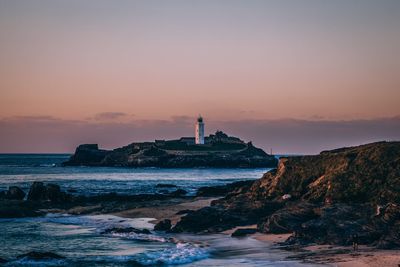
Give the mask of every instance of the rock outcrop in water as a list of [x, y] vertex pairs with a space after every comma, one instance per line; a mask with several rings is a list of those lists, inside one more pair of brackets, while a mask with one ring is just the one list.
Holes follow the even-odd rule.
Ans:
[[0, 192], [0, 218], [8, 218], [31, 217], [44, 215], [50, 210], [53, 212], [61, 212], [73, 214], [106, 213], [117, 212], [144, 206], [152, 203], [157, 205], [161, 202], [165, 201], [180, 200], [194, 198], [193, 196], [186, 196], [187, 192], [179, 187], [173, 191], [168, 191], [162, 194], [158, 193], [152, 194], [134, 194], [130, 195], [118, 194], [114, 192], [90, 196], [72, 194], [62, 191], [59, 185], [50, 183], [46, 184], [41, 182], [33, 182], [30, 188], [26, 200], [24, 191], [18, 187], [12, 186], [7, 190]]
[[15, 186], [10, 186], [8, 190], [2, 191], [0, 193], [0, 199], [15, 200], [20, 200], [24, 199], [25, 195], [26, 195], [19, 187]]
[[172, 230], [178, 231], [199, 232], [221, 231], [240, 225], [257, 223], [259, 232], [270, 233], [293, 233], [287, 244], [310, 242], [322, 244], [337, 244], [346, 245], [351, 243], [351, 236], [358, 235], [360, 244], [372, 244], [382, 248], [400, 247], [400, 142], [380, 142], [360, 146], [321, 152], [319, 155], [282, 158], [276, 170], [267, 173], [260, 179], [254, 182], [250, 187], [247, 185], [228, 194], [222, 199], [214, 201], [211, 206], [191, 213], [182, 218]]
[[173, 168], [198, 167], [276, 167], [277, 162], [276, 158], [266, 153], [261, 149], [254, 146], [251, 142], [246, 143], [238, 138], [229, 136], [220, 131], [205, 138], [205, 145], [194, 145], [194, 138], [183, 137], [177, 140], [157, 140], [153, 142], [133, 143], [127, 146], [109, 151], [99, 149], [97, 144], [86, 144], [78, 146], [75, 152], [68, 161], [64, 163], [64, 166], [113, 166], [136, 167], [154, 167]]
[[61, 191], [60, 186], [53, 184], [50, 183], [46, 185], [41, 182], [34, 182], [31, 187], [28, 194], [28, 198], [26, 198], [30, 201], [39, 201], [60, 202], [64, 202], [70, 200], [71, 196], [71, 195]]

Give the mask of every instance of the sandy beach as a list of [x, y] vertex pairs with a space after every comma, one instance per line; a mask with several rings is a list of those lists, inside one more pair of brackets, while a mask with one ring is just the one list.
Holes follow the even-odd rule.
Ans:
[[[375, 248], [361, 245], [355, 253], [350, 245], [348, 247], [324, 245], [313, 245], [291, 250], [294, 253], [288, 258], [292, 260], [298, 260], [306, 263], [321, 264], [326, 266], [345, 267], [400, 267], [400, 250], [379, 250]], [[184, 214], [181, 215], [175, 214], [182, 210], [196, 210], [210, 205], [211, 202], [217, 198], [203, 198], [185, 199], [173, 199], [167, 202], [155, 202], [149, 206], [131, 209], [115, 213], [113, 215], [130, 218], [141, 218], [139, 217], [155, 218], [154, 223], [166, 218], [170, 219], [174, 225]], [[279, 247], [279, 243], [285, 241], [291, 234], [267, 234], [257, 233], [250, 236], [251, 238], [274, 245]], [[231, 235], [236, 229], [243, 228], [256, 228], [256, 225], [251, 225], [234, 228], [221, 233]]]
[[213, 200], [218, 198], [199, 197], [192, 199], [173, 199], [166, 201], [154, 201], [153, 204], [145, 207], [130, 209], [115, 213], [113, 215], [130, 218], [139, 218], [141, 217], [152, 218], [156, 219], [152, 223], [156, 223], [164, 219], [170, 219], [173, 224], [177, 224], [176, 223], [184, 214], [176, 214], [180, 211], [185, 210], [196, 210], [210, 205]]

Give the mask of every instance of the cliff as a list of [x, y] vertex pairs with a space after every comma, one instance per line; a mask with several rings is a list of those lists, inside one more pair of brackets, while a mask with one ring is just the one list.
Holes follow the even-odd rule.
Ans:
[[244, 168], [253, 167], [276, 167], [277, 161], [275, 157], [267, 154], [261, 149], [254, 146], [251, 142], [246, 143], [238, 138], [229, 136], [219, 131], [216, 134], [205, 137], [205, 145], [196, 145], [193, 138], [189, 137], [185, 137], [175, 140], [157, 140], [154, 142], [133, 143], [124, 147], [119, 148], [112, 150], [103, 150], [99, 149], [97, 144], [86, 144], [78, 146], [75, 152], [68, 161], [63, 163], [64, 166], [112, 166], [135, 167], [155, 167], [172, 168], [195, 167], [240, 167]]
[[266, 173], [263, 177], [252, 184], [237, 188], [227, 194], [224, 198], [214, 201], [211, 206], [192, 213], [182, 218], [172, 230], [179, 232], [184, 231], [193, 232], [217, 232], [241, 225], [258, 224], [258, 231], [265, 233], [294, 233], [286, 242], [287, 245], [311, 243], [349, 245], [354, 235], [358, 236], [360, 244], [374, 245], [381, 248], [400, 247], [400, 142], [379, 142], [355, 147], [345, 148], [322, 152], [318, 155], [281, 158], [276, 170]]
[[281, 158], [276, 170], [267, 173], [252, 186], [246, 194], [249, 200], [255, 201], [264, 200], [281, 200], [284, 195], [290, 196], [291, 200], [302, 200], [316, 203], [323, 202], [333, 202], [360, 203], [371, 202], [376, 204], [385, 203], [389, 201], [400, 203], [400, 142], [379, 142], [355, 147], [345, 148], [322, 152], [318, 155]]

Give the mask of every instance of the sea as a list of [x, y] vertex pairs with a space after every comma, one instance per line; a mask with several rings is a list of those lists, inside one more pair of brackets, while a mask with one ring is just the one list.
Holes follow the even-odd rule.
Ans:
[[[110, 215], [77, 215], [50, 213], [43, 217], [8, 219], [0, 219], [0, 258], [9, 261], [3, 266], [173, 266], [177, 265], [188, 266], [312, 266], [304, 263], [287, 260], [288, 252], [276, 249], [270, 244], [249, 237], [237, 239], [223, 234], [191, 235], [183, 234], [169, 234], [154, 232], [150, 234], [119, 233], [103, 234], [104, 230], [116, 227], [134, 227], [140, 229], [153, 229], [152, 218], [137, 218], [131, 219]], [[160, 183], [174, 184], [193, 195], [200, 186], [222, 185], [236, 181], [260, 178], [269, 169], [226, 169], [204, 168], [178, 169], [99, 167], [64, 167], [60, 164], [69, 158], [70, 154], [0, 154], [0, 192], [12, 185], [20, 186], [27, 193], [32, 182], [39, 181], [58, 184], [64, 190], [73, 194], [94, 195], [114, 192], [121, 194], [155, 193], [160, 189], [155, 186]], [[17, 256], [32, 251], [51, 252], [62, 255], [65, 259], [41, 260], [24, 259]]]

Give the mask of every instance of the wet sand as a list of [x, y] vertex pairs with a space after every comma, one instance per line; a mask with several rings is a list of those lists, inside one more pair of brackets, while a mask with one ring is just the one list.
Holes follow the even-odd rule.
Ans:
[[[317, 263], [330, 266], [341, 267], [400, 267], [400, 250], [379, 250], [375, 248], [366, 246], [359, 246], [358, 250], [354, 252], [352, 247], [348, 246], [344, 247], [343, 246], [321, 245], [314, 245], [299, 248], [298, 250], [293, 251], [294, 255], [289, 257], [290, 259], [299, 260], [304, 262]], [[291, 234], [265, 234], [257, 233], [251, 236], [260, 241], [271, 242], [277, 245], [288, 238]]]
[[198, 197], [191, 199], [173, 199], [168, 201], [156, 202], [152, 205], [145, 207], [130, 209], [115, 213], [113, 215], [130, 218], [138, 218], [142, 217], [149, 218], [156, 218], [151, 222], [156, 223], [161, 220], [166, 219], [170, 219], [173, 225], [177, 223], [184, 214], [178, 215], [177, 212], [184, 210], [196, 210], [210, 205], [213, 200], [218, 198], [212, 198]]
[[[400, 267], [400, 250], [380, 250], [370, 247], [364, 246], [360, 246], [358, 251], [354, 252], [351, 247], [347, 247], [324, 245], [314, 245], [312, 246], [302, 247], [295, 250], [291, 250], [291, 255], [287, 259], [313, 264], [317, 263], [324, 266], [347, 267]], [[173, 225], [184, 215], [176, 215], [177, 212], [183, 210], [196, 210], [210, 205], [211, 202], [217, 198], [195, 198], [193, 199], [173, 199], [169, 201], [158, 202], [154, 202], [145, 207], [130, 209], [115, 213], [113, 215], [130, 218], [138, 218], [140, 217], [155, 218], [154, 223], [166, 218], [171, 219]], [[257, 233], [250, 236], [251, 238], [279, 247], [279, 243], [285, 241], [291, 234], [267, 234]], [[234, 228], [223, 232], [223, 234], [230, 235], [237, 229], [242, 228], [256, 228], [256, 224]]]

